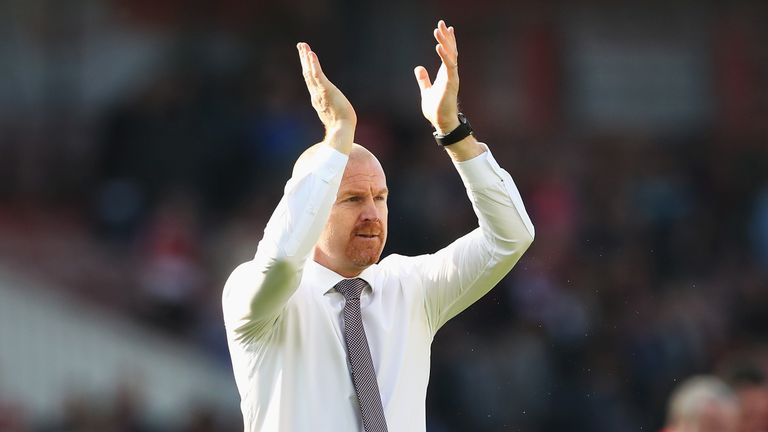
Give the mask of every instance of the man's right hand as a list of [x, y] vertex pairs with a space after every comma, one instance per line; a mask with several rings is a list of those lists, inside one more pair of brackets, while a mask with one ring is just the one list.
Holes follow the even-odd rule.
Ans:
[[321, 68], [319, 60], [316, 54], [307, 43], [299, 42], [297, 46], [302, 67], [302, 72], [311, 97], [311, 102], [326, 130], [325, 141], [340, 152], [348, 154], [351, 149], [357, 120], [356, 114], [350, 102], [340, 90], [326, 77]]

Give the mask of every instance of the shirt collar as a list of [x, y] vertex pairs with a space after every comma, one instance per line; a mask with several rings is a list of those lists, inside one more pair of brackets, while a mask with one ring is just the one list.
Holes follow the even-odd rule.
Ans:
[[[318, 294], [323, 295], [333, 291], [334, 286], [342, 280], [346, 278], [329, 269], [310, 258], [306, 261], [303, 278], [308, 278]], [[373, 282], [377, 271], [377, 263], [366, 268], [357, 278], [361, 278], [368, 283], [368, 287], [364, 289], [364, 292], [372, 292], [374, 288]]]

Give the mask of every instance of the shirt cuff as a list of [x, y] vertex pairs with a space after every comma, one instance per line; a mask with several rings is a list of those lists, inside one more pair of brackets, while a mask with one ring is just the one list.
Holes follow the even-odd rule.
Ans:
[[487, 146], [483, 143], [479, 143], [486, 151], [477, 156], [466, 161], [458, 162], [454, 161], [455, 166], [465, 186], [469, 190], [478, 190], [483, 189], [503, 181], [502, 170], [494, 158]]

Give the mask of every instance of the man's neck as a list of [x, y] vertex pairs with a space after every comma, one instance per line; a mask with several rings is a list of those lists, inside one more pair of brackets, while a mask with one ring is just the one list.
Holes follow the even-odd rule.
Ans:
[[345, 278], [354, 278], [359, 276], [367, 267], [360, 268], [358, 267], [349, 268], [336, 265], [323, 253], [315, 249], [313, 260], [320, 265], [332, 271]]

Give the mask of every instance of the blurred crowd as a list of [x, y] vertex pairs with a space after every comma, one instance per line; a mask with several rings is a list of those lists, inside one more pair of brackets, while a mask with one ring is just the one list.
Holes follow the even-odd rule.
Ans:
[[238, 419], [222, 418], [203, 405], [191, 409], [188, 416], [177, 426], [160, 425], [148, 419], [140, 395], [125, 385], [118, 385], [114, 394], [107, 397], [97, 397], [81, 394], [73, 394], [62, 400], [61, 415], [55, 418], [41, 419], [34, 421], [28, 419], [22, 406], [12, 403], [0, 401], [0, 431], [7, 432], [203, 432], [236, 431], [242, 428], [241, 424], [237, 423]]
[[[355, 140], [378, 155], [389, 178], [390, 236], [385, 253], [421, 254], [433, 251], [473, 228], [475, 219], [450, 160], [436, 147], [418, 106], [418, 90], [411, 71], [416, 64], [437, 67], [429, 30], [439, 16], [456, 27], [462, 61], [461, 104], [478, 134], [517, 183], [538, 232], [533, 247], [496, 289], [441, 330], [434, 343], [428, 410], [429, 431], [652, 431], [664, 427], [671, 391], [691, 375], [712, 374], [722, 377], [744, 417], [738, 432], [767, 431], [768, 315], [768, 59], [765, 4], [755, 1], [725, 5], [683, 2], [621, 7], [592, 1], [560, 3], [480, 1], [466, 14], [464, 1], [373, 4], [343, 1], [217, 2], [217, 6], [171, 1], [115, 0], [95, 6], [83, 0], [64, 13], [53, 2], [31, 12], [19, 1], [10, 6], [22, 20], [0, 54], [10, 62], [36, 46], [49, 62], [40, 93], [10, 92], [24, 101], [0, 105], [0, 263], [56, 282], [79, 299], [200, 347], [229, 367], [220, 308], [220, 291], [231, 269], [251, 257], [298, 153], [323, 137], [302, 83], [294, 44], [307, 39], [320, 56], [327, 75], [350, 97], [360, 119]], [[66, 419], [24, 419], [23, 408], [0, 399], [0, 431], [150, 431], [137, 404], [118, 394], [113, 407], [103, 407], [84, 397], [66, 401]], [[620, 79], [602, 75], [594, 60], [609, 41], [638, 57], [660, 61], [659, 81], [682, 82], [680, 93], [649, 104], [642, 86], [614, 90], [623, 100], [619, 109], [589, 91]], [[120, 55], [94, 69], [115, 74], [114, 87], [93, 97], [91, 87], [106, 80], [88, 73], [86, 57], [99, 37], [120, 43], [127, 58], [144, 49], [162, 53], [120, 82]], [[237, 430], [230, 419], [214, 420], [201, 407], [182, 431]], [[686, 66], [661, 54], [680, 39], [697, 60]], [[670, 124], [653, 116], [656, 102], [681, 120]], [[592, 32], [579, 40], [580, 27]]]

